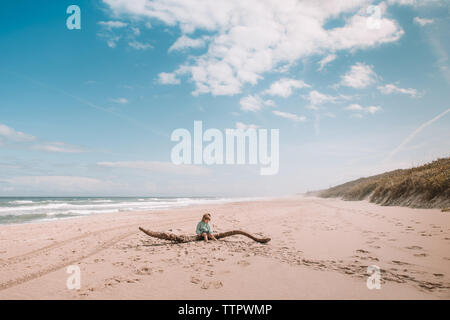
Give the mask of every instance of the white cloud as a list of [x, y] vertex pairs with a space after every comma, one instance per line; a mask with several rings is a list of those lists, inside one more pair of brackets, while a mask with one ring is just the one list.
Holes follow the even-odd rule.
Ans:
[[251, 96], [247, 96], [240, 99], [241, 110], [246, 111], [251, 111], [253, 112], [261, 110], [263, 108], [263, 104], [262, 99], [256, 96], [249, 95]]
[[278, 67], [275, 69], [274, 70], [275, 72], [280, 73], [287, 73], [291, 67], [292, 67], [293, 63], [288, 63], [283, 65], [282, 65]]
[[367, 113], [374, 114], [382, 110], [382, 108], [378, 106], [369, 106], [365, 108], [365, 110]]
[[45, 190], [47, 192], [56, 192], [60, 193], [62, 189], [64, 193], [68, 193], [77, 194], [87, 192], [89, 193], [102, 191], [117, 186], [116, 184], [93, 178], [78, 176], [19, 176], [3, 180], [16, 187], [20, 186], [30, 190], [39, 191]]
[[236, 122], [235, 125], [236, 129], [244, 129], [242, 130], [251, 129], [256, 129], [260, 126], [258, 126], [254, 124], [247, 124], [240, 122]]
[[[135, 16], [158, 20], [171, 27], [179, 27], [183, 34], [191, 34], [197, 31], [207, 31], [211, 36], [205, 53], [190, 58], [180, 67], [188, 74], [195, 85], [194, 94], [233, 95], [241, 92], [243, 86], [247, 84], [254, 85], [262, 78], [265, 72], [276, 70], [280, 66], [292, 64], [300, 59], [327, 51], [352, 50], [363, 49], [398, 40], [404, 32], [394, 20], [381, 16], [377, 21], [378, 28], [372, 28], [369, 22], [374, 19], [364, 10], [369, 2], [365, 0], [342, 1], [338, 0], [322, 1], [310, 1], [284, 0], [282, 5], [276, 0], [230, 0], [226, 1], [182, 0], [174, 0], [169, 2], [162, 0], [103, 0], [111, 9], [116, 16], [131, 17]], [[329, 29], [323, 28], [327, 21], [343, 14], [352, 15], [343, 27]], [[379, 4], [383, 14], [385, 5]]]
[[119, 98], [117, 98], [109, 99], [113, 102], [119, 104], [125, 104], [129, 103], [128, 99], [121, 97]]
[[407, 5], [412, 5], [416, 3], [416, 0], [388, 0], [388, 4], [392, 4]]
[[3, 124], [0, 124], [0, 137], [2, 137], [7, 140], [17, 142], [25, 142], [32, 141], [36, 139], [37, 138], [33, 136], [19, 131], [14, 130], [14, 129]]
[[274, 110], [271, 112], [277, 116], [291, 120], [298, 122], [304, 122], [306, 119], [306, 117], [297, 115], [292, 113], [284, 112], [276, 110]]
[[11, 144], [20, 144], [24, 148], [32, 150], [37, 150], [51, 152], [63, 152], [70, 153], [87, 152], [84, 148], [68, 144], [61, 142], [55, 142], [41, 141], [36, 137], [13, 129], [3, 124], [0, 124], [0, 146]]
[[387, 85], [377, 87], [381, 93], [385, 94], [400, 93], [409, 95], [412, 97], [417, 97], [418, 95], [418, 93], [416, 89], [410, 88], [406, 89], [404, 88], [400, 88], [393, 84], [385, 84]]
[[130, 26], [130, 28], [126, 28], [130, 24], [120, 21], [101, 21], [97, 23], [102, 26], [102, 30], [96, 35], [100, 37], [104, 38], [109, 48], [115, 48], [120, 39], [124, 38], [128, 40], [128, 46], [137, 50], [145, 50], [153, 47], [152, 45], [135, 40], [142, 34], [140, 28], [134, 26]]
[[178, 84], [180, 83], [180, 79], [177, 78], [175, 73], [167, 73], [163, 72], [158, 75], [158, 82], [162, 84]]
[[389, 0], [387, 1], [389, 5], [395, 4], [402, 5], [414, 6], [415, 7], [433, 5], [443, 5], [448, 4], [448, 0]]
[[142, 170], [156, 172], [168, 173], [182, 175], [206, 175], [210, 173], [210, 169], [199, 166], [191, 165], [176, 165], [170, 162], [148, 161], [120, 161], [116, 162], [99, 162], [96, 164], [103, 167], [116, 168], [121, 168]]
[[364, 109], [361, 105], [357, 104], [352, 104], [350, 105], [346, 107], [345, 106], [345, 110], [354, 111], [363, 111]]
[[318, 62], [319, 66], [318, 71], [322, 71], [325, 66], [333, 61], [337, 58], [337, 55], [333, 54], [330, 54], [326, 56]]
[[264, 101], [264, 105], [271, 107], [275, 107], [276, 105], [274, 101], [269, 99]]
[[240, 99], [241, 110], [254, 112], [259, 111], [265, 107], [266, 106], [274, 106], [274, 102], [271, 100], [265, 100], [261, 99], [258, 95], [250, 95]]
[[353, 51], [358, 48], [361, 49], [372, 47], [377, 44], [393, 42], [397, 41], [404, 33], [404, 32], [394, 20], [390, 20], [383, 17], [386, 10], [386, 4], [382, 2], [375, 6], [373, 6], [374, 10], [367, 10], [373, 7], [367, 7], [368, 2], [366, 1], [360, 11], [349, 19], [344, 27], [337, 28], [329, 30], [329, 35], [334, 41], [331, 48], [337, 50], [349, 49]]
[[286, 98], [290, 96], [292, 94], [293, 88], [309, 88], [310, 86], [303, 81], [289, 78], [281, 78], [281, 79], [271, 84], [270, 88], [264, 91], [263, 93], [274, 96], [277, 95]]
[[140, 29], [136, 27], [132, 27], [131, 29], [133, 33], [135, 36], [139, 36], [141, 33]]
[[363, 118], [364, 116], [360, 113], [355, 113], [350, 116], [353, 118]]
[[307, 98], [313, 106], [319, 105], [325, 103], [335, 103], [338, 98], [334, 96], [324, 94], [319, 92], [315, 90], [311, 91], [310, 91]]
[[109, 48], [115, 48], [117, 46], [117, 42], [122, 38], [120, 36], [116, 36], [100, 34], [98, 35], [105, 38], [107, 38], [106, 42]]
[[424, 26], [428, 24], [432, 24], [434, 21], [433, 19], [429, 19], [417, 17], [416, 16], [413, 20], [415, 23], [421, 25], [419, 26]]
[[109, 30], [116, 28], [123, 28], [127, 26], [129, 24], [119, 21], [99, 21], [98, 24], [104, 27]]
[[169, 52], [173, 51], [182, 50], [188, 48], [200, 48], [205, 46], [205, 38], [200, 38], [194, 39], [189, 37], [185, 35], [182, 35], [181, 37], [177, 39], [173, 45], [169, 48]]
[[350, 105], [344, 108], [344, 109], [355, 113], [352, 114], [353, 117], [359, 117], [359, 118], [363, 117], [362, 114], [363, 113], [374, 114], [382, 110], [382, 108], [378, 106], [372, 106], [364, 107], [358, 104], [350, 104]]
[[76, 146], [75, 146], [61, 142], [43, 142], [45, 143], [37, 144], [32, 146], [32, 149], [36, 150], [49, 152], [66, 153], [78, 153], [85, 152], [87, 151], [83, 148]]
[[341, 85], [350, 87], [355, 88], [364, 88], [376, 82], [377, 80], [377, 74], [373, 71], [373, 67], [362, 63], [357, 63], [351, 67], [350, 71], [341, 77]]
[[145, 43], [138, 41], [131, 41], [127, 43], [129, 44], [128, 45], [133, 48], [137, 50], [145, 50], [149, 49], [153, 47], [151, 44]]

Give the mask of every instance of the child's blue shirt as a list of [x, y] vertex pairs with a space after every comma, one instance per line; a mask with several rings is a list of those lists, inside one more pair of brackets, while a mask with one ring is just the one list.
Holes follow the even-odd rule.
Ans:
[[209, 234], [213, 232], [211, 230], [209, 224], [202, 221], [200, 221], [197, 225], [196, 230], [196, 234], [200, 234], [204, 233], [204, 232]]

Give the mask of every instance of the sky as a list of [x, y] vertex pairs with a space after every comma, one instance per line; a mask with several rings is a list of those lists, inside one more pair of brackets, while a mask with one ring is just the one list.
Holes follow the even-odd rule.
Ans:
[[[0, 196], [269, 196], [293, 194], [325, 188], [357, 178], [395, 169], [416, 166], [450, 154], [450, 81], [449, 56], [450, 5], [448, 1], [432, 0], [341, 1], [283, 0], [229, 0], [225, 1], [175, 0], [12, 1], [0, 2]], [[250, 128], [279, 130], [279, 171], [276, 175], [260, 176], [260, 165], [174, 165], [171, 160], [171, 151], [175, 144], [170, 138], [175, 129], [184, 128], [192, 132], [195, 120], [202, 121], [204, 129]], [[80, 7], [81, 29], [68, 29], [66, 22], [70, 15], [66, 11], [71, 4]]]

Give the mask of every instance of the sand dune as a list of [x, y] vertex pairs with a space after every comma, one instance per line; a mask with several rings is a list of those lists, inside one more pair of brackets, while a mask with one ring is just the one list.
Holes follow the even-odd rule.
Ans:
[[[435, 209], [416, 209], [396, 207], [383, 207], [363, 201], [354, 202], [299, 196], [295, 197], [205, 206], [199, 206], [161, 211], [116, 213], [41, 223], [0, 226], [0, 299], [261, 299], [405, 299], [409, 298], [450, 299], [450, 215]], [[216, 242], [198, 242], [175, 244], [149, 237], [138, 231], [138, 225], [156, 231], [169, 231], [181, 234], [193, 233], [196, 224], [205, 210], [213, 212], [213, 228], [218, 231], [243, 229], [257, 235], [271, 237], [272, 241], [265, 245], [240, 236], [232, 237]], [[366, 285], [367, 269], [371, 264], [381, 268], [381, 290], [369, 290]], [[78, 265], [81, 271], [81, 289], [68, 290], [66, 286], [67, 268], [71, 265]]]
[[314, 192], [314, 195], [318, 195], [326, 198], [334, 197], [341, 198], [345, 200], [368, 200], [376, 204], [394, 206], [405, 206], [415, 208], [436, 208], [447, 209], [450, 205], [450, 158], [442, 158], [427, 164], [407, 169], [399, 169], [368, 177], [362, 178], [352, 181], [320, 191]]

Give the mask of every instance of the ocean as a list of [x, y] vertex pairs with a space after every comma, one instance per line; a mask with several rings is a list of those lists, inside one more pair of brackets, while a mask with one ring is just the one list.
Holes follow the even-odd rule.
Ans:
[[182, 207], [197, 204], [214, 204], [241, 200], [239, 199], [226, 198], [198, 197], [96, 197], [0, 197], [0, 224], [25, 223], [37, 221], [46, 221], [73, 217], [125, 211], [139, 211], [167, 209], [171, 208]]

